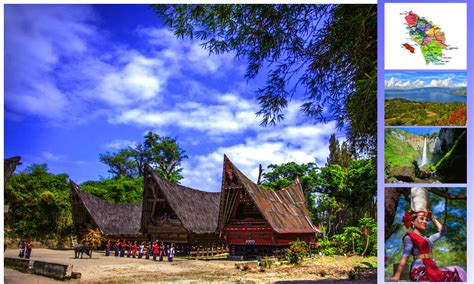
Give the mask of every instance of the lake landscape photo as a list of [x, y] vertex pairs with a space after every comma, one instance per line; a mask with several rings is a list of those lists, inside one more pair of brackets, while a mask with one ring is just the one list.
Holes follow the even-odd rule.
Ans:
[[385, 74], [385, 125], [390, 126], [462, 126], [466, 125], [467, 113], [467, 101], [466, 72], [390, 72]]

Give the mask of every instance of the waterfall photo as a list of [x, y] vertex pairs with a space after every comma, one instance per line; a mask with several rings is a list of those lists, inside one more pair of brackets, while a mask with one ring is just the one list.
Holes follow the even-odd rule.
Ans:
[[464, 128], [387, 128], [385, 131], [384, 143], [385, 169], [385, 182], [390, 183], [465, 183], [467, 173], [466, 142], [467, 130]]
[[390, 126], [462, 126], [466, 125], [467, 115], [467, 72], [387, 72], [385, 75], [384, 90], [385, 96], [385, 125]]

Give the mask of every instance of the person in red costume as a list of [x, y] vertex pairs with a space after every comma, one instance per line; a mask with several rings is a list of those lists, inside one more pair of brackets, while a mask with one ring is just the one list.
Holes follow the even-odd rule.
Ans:
[[[406, 233], [402, 240], [404, 245], [403, 254], [398, 267], [394, 275], [386, 280], [389, 281], [399, 281], [401, 274], [409, 259], [411, 254], [414, 259], [410, 269], [410, 277], [412, 281], [447, 282], [467, 282], [467, 277], [466, 272], [462, 267], [456, 266], [452, 266], [444, 268], [438, 268], [433, 258], [432, 251], [435, 242], [445, 235], [445, 231], [442, 224], [437, 220], [431, 212], [427, 211], [420, 211], [416, 212], [411, 210], [406, 213], [402, 220], [406, 228], [411, 228], [412, 230]], [[424, 237], [422, 234], [427, 227], [430, 219], [436, 227], [439, 232], [429, 237]]]

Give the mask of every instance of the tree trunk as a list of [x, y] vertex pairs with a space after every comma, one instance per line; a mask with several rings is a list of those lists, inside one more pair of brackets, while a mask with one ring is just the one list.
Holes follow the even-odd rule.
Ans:
[[410, 188], [385, 188], [385, 228], [384, 233], [385, 231], [385, 241], [393, 234], [393, 230], [392, 226], [394, 221], [399, 200], [401, 194], [410, 194]]

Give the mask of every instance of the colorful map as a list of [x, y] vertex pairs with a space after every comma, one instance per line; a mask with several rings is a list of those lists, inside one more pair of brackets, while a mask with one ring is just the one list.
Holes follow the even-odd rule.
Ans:
[[[445, 43], [446, 39], [445, 34], [439, 26], [429, 20], [410, 11], [406, 14], [405, 18], [407, 29], [411, 39], [421, 48], [421, 52], [427, 65], [431, 63], [435, 65], [443, 65], [451, 59], [443, 55], [446, 49], [452, 49]], [[407, 42], [401, 45], [412, 53], [414, 53], [414, 49]]]
[[403, 1], [403, 3], [384, 3], [384, 36], [383, 40], [384, 58], [384, 68], [390, 70], [467, 70], [467, 25], [468, 12], [466, 3], [406, 3], [410, 1]]

